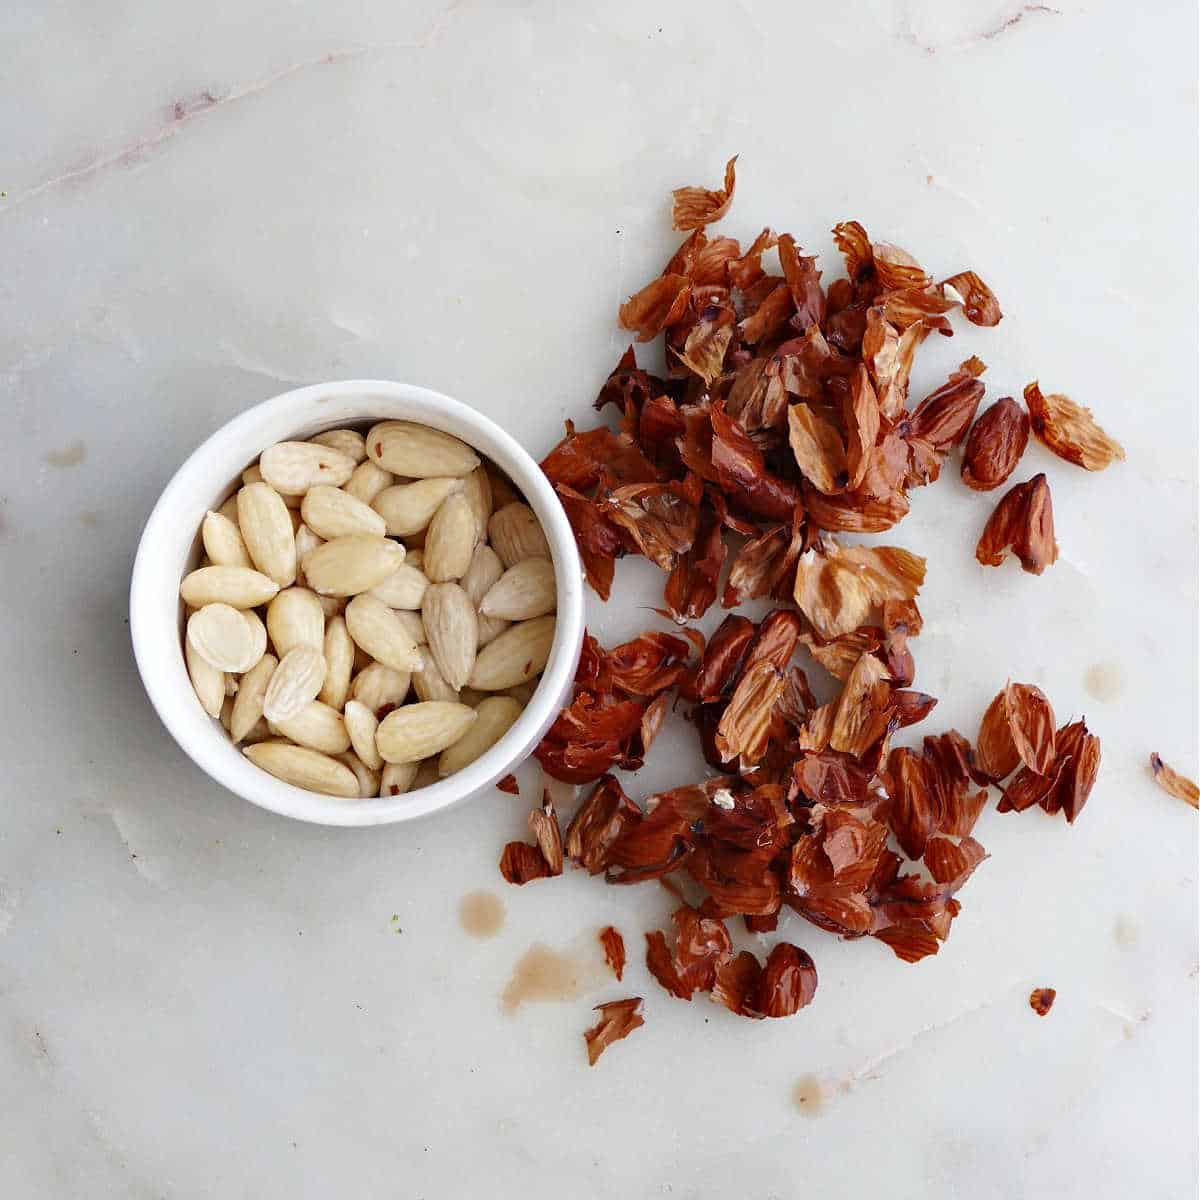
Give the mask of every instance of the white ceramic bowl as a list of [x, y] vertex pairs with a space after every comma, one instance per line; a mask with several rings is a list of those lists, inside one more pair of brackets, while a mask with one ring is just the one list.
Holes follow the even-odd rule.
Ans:
[[[583, 597], [581, 565], [570, 526], [550, 484], [527, 452], [495, 423], [463, 403], [419, 386], [385, 381], [361, 380], [314, 385], [285, 393], [249, 409], [217, 431], [187, 459], [164, 490], [143, 531], [133, 571], [130, 604], [130, 628], [137, 665], [150, 700], [170, 733], [192, 760], [220, 784], [262, 808], [305, 821], [333, 825], [373, 825], [409, 820], [439, 811], [481, 792], [513, 769], [527, 756], [556, 716], [572, 684], [583, 635]], [[552, 551], [558, 592], [558, 631], [538, 689], [518, 721], [492, 749], [452, 777], [397, 797], [352, 800], [329, 797], [292, 786], [256, 767], [231, 743], [221, 724], [204, 713], [191, 687], [182, 652], [183, 610], [178, 591], [181, 578], [197, 559], [199, 526], [207, 510], [217, 508], [239, 482], [241, 471], [267, 447], [284, 439], [305, 439], [329, 428], [388, 419], [412, 420], [458, 436], [496, 464], [516, 484], [540, 520]]]

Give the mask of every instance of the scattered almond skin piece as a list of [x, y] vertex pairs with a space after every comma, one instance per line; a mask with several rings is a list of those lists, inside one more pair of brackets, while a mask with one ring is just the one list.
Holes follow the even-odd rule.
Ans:
[[1170, 795], [1185, 802], [1195, 809], [1200, 808], [1200, 789], [1195, 782], [1181, 775], [1165, 763], [1156, 751], [1150, 755], [1149, 763], [1155, 782]]
[[1054, 1003], [1057, 994], [1054, 988], [1037, 988], [1032, 991], [1029, 998], [1029, 1005], [1038, 1016], [1043, 1017], [1047, 1015]]

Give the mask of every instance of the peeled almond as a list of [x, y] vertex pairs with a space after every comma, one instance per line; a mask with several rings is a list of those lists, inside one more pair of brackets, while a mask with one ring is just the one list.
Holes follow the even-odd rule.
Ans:
[[305, 577], [310, 587], [319, 594], [333, 596], [353, 596], [378, 586], [404, 562], [405, 550], [402, 545], [383, 536], [359, 534], [339, 537], [325, 542], [306, 557], [304, 565]]
[[376, 731], [379, 723], [374, 713], [362, 702], [350, 699], [345, 706], [344, 715], [345, 727], [354, 751], [366, 766], [379, 771], [383, 765], [383, 761], [378, 752], [375, 742]]
[[530, 507], [522, 503], [513, 502], [493, 513], [488, 525], [489, 541], [507, 569], [525, 559], [533, 557], [551, 558], [550, 550], [540, 523]]
[[354, 460], [357, 465], [366, 459], [365, 441], [362, 434], [355, 430], [346, 428], [339, 428], [324, 431], [308, 439], [312, 443], [319, 444], [335, 450]]
[[422, 607], [422, 619], [429, 648], [440, 672], [452, 689], [458, 690], [465, 686], [475, 662], [478, 635], [476, 611], [464, 589], [456, 583], [434, 583], [426, 590]]
[[430, 581], [419, 568], [412, 566], [407, 558], [391, 575], [380, 584], [370, 590], [370, 594], [381, 600], [392, 609], [419, 611], [427, 587]]
[[290, 587], [278, 593], [268, 605], [266, 622], [271, 642], [277, 654], [282, 657], [297, 645], [308, 645], [323, 650], [325, 631], [325, 617], [319, 599], [313, 591], [298, 587]]
[[300, 510], [305, 524], [321, 538], [328, 539], [356, 534], [384, 535], [387, 531], [385, 519], [372, 508], [338, 488], [324, 485], [311, 488], [306, 494]]
[[457, 772], [484, 754], [504, 736], [521, 714], [522, 706], [508, 696], [490, 696], [480, 702], [476, 708], [477, 720], [470, 726], [459, 740], [442, 751], [438, 765], [439, 774], [444, 777]]
[[359, 798], [374, 798], [380, 794], [380, 772], [367, 767], [352, 750], [341, 753], [335, 756], [339, 762], [343, 763], [354, 773], [359, 785]]
[[343, 615], [338, 615], [328, 620], [323, 645], [323, 652], [327, 667], [326, 674], [318, 698], [339, 711], [344, 705], [348, 694], [356, 649], [347, 629]]
[[257, 483], [242, 487], [238, 494], [238, 525], [248, 552], [256, 568], [284, 588], [295, 581], [297, 569], [297, 553], [292, 519], [282, 497], [266, 483]]
[[548, 559], [534, 557], [522, 560], [509, 569], [486, 593], [479, 605], [480, 614], [512, 621], [521, 621], [545, 615], [556, 610], [556, 588], [554, 566]]
[[187, 639], [190, 646], [207, 662], [219, 671], [237, 673], [248, 671], [262, 658], [266, 644], [265, 631], [260, 642], [256, 626], [246, 618], [254, 615], [244, 613], [228, 605], [218, 603], [204, 606], [189, 617], [187, 624]]
[[185, 576], [180, 586], [180, 596], [192, 608], [200, 608], [207, 604], [222, 603], [238, 609], [250, 609], [266, 603], [278, 592], [280, 586], [267, 576], [251, 568], [213, 565], [197, 569]]
[[409, 790], [419, 769], [419, 763], [385, 763], [380, 779], [379, 796], [385, 798], [405, 793]]
[[265, 741], [245, 748], [243, 753], [253, 763], [283, 781], [308, 790], [346, 798], [358, 798], [359, 784], [353, 772], [343, 763], [320, 752], [281, 741]]
[[312, 487], [325, 484], [337, 487], [349, 480], [357, 464], [353, 458], [329, 447], [317, 443], [288, 441], [279, 443], [265, 450], [260, 457], [259, 468], [263, 479], [279, 492], [302, 495]]
[[213, 564], [226, 566], [251, 567], [252, 563], [235, 519], [231, 519], [219, 512], [209, 511], [206, 515], [201, 528], [202, 540], [206, 554]]
[[399, 707], [407, 697], [411, 682], [411, 672], [398, 671], [379, 663], [370, 663], [355, 676], [350, 688], [351, 699], [362, 704], [377, 717], [384, 711]]
[[374, 511], [385, 523], [387, 533], [392, 536], [410, 537], [425, 529], [446, 497], [463, 489], [463, 480], [455, 477], [434, 477], [389, 487], [381, 491], [373, 500], [371, 506]]
[[376, 425], [369, 432], [366, 439], [368, 456], [380, 466], [394, 474], [414, 479], [436, 476], [466, 476], [480, 464], [479, 458], [469, 446], [451, 435], [412, 422], [388, 421]]
[[460, 698], [458, 690], [452, 687], [445, 679], [428, 647], [419, 647], [422, 658], [421, 666], [412, 673], [412, 688], [421, 701], [459, 702]]
[[326, 663], [321, 651], [307, 645], [298, 645], [282, 657], [264, 693], [263, 712], [268, 721], [277, 723], [293, 716], [318, 696], [326, 676]]
[[373, 595], [356, 595], [347, 606], [345, 617], [347, 628], [356, 645], [378, 662], [400, 671], [411, 671], [420, 665], [417, 646], [402, 623], [388, 606]]
[[501, 634], [478, 654], [468, 685], [481, 691], [501, 691], [527, 681], [542, 671], [548, 660], [555, 634], [556, 620], [552, 615], [516, 623]]
[[460, 579], [469, 568], [476, 542], [476, 521], [471, 506], [464, 495], [456, 493], [447, 497], [434, 515], [427, 529], [424, 550], [424, 573], [433, 584]]
[[358, 464], [349, 481], [343, 486], [346, 493], [370, 506], [381, 492], [396, 482], [395, 476], [381, 468], [369, 459]]
[[226, 697], [225, 674], [209, 663], [195, 650], [190, 642], [185, 640], [185, 661], [189, 676], [198, 699], [204, 711], [211, 717], [219, 718]]
[[263, 700], [267, 686], [278, 664], [277, 656], [265, 653], [256, 665], [242, 677], [238, 692], [234, 698], [229, 733], [234, 742], [243, 742], [263, 717]]
[[477, 719], [476, 711], [462, 704], [432, 701], [407, 705], [388, 714], [380, 724], [376, 734], [377, 747], [383, 759], [389, 762], [416, 762], [436, 754], [458, 740]]
[[289, 718], [273, 721], [274, 726], [278, 732], [297, 744], [331, 755], [339, 754], [350, 748], [351, 741], [342, 715], [334, 709], [318, 700], [313, 700]]

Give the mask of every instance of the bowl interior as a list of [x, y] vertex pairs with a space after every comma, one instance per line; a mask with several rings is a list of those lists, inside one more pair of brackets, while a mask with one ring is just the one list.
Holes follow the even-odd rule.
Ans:
[[[536, 463], [509, 434], [469, 406], [425, 388], [384, 381], [352, 381], [297, 389], [251, 408], [220, 429], [192, 454], [167, 486], [145, 527], [134, 569], [130, 611], [135, 654], [149, 697], [171, 733], [192, 759], [219, 782], [257, 805], [299, 819], [337, 825], [367, 825], [409, 820], [446, 808], [492, 785], [527, 756], [555, 717], [572, 682], [583, 634], [582, 570], [571, 531], [559, 502]], [[240, 484], [241, 471], [269, 446], [284, 439], [303, 440], [325, 430], [345, 426], [363, 428], [378, 420], [413, 420], [464, 439], [505, 473], [537, 514], [552, 551], [558, 594], [558, 616], [555, 640], [539, 686], [518, 721], [493, 748], [456, 775], [397, 797], [349, 800], [312, 793], [277, 780], [245, 759], [221, 726], [201, 709], [188, 677], [182, 651], [184, 609], [177, 593], [181, 577], [198, 563], [201, 552], [199, 530], [205, 511], [219, 507]]]

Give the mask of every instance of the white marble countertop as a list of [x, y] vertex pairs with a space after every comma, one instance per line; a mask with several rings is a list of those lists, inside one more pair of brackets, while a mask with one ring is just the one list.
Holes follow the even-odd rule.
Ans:
[[[213, 0], [205, 5], [11, 0], [0, 14], [0, 396], [0, 660], [4, 814], [0, 822], [0, 1195], [7, 1197], [752, 1197], [1182, 1197], [1196, 1194], [1197, 815], [1149, 783], [1149, 750], [1196, 774], [1196, 12], [1190, 3], [869, 0], [845, 5], [625, 3]], [[669, 911], [657, 889], [612, 889], [583, 877], [506, 890], [494, 870], [500, 846], [523, 829], [525, 802], [495, 795], [419, 826], [350, 831], [306, 827], [256, 810], [210, 783], [171, 742], [143, 697], [128, 645], [125, 590], [138, 532], [160, 488], [195, 444], [244, 407], [298, 383], [369, 375], [426, 383], [480, 406], [541, 453], [588, 404], [623, 346], [614, 309], [669, 256], [668, 188], [715, 181], [731, 152], [742, 156], [729, 232], [746, 238], [768, 222], [827, 254], [832, 223], [853, 216], [943, 274], [970, 265], [995, 287], [1007, 315], [998, 330], [966, 330], [925, 357], [915, 391], [973, 351], [989, 361], [989, 394], [1017, 393], [1031, 377], [1087, 403], [1128, 450], [1128, 462], [1094, 477], [1029, 449], [1052, 479], [1062, 560], [1041, 578], [977, 568], [971, 547], [991, 502], [947, 479], [920, 494], [895, 539], [930, 557], [917, 681], [942, 699], [929, 725], [974, 731], [985, 703], [1009, 675], [1041, 684], [1063, 718], [1084, 712], [1105, 746], [1101, 779], [1081, 822], [985, 814], [977, 833], [993, 856], [967, 888], [954, 935], [938, 957], [908, 968], [877, 943], [842, 943], [790, 916], [784, 926], [818, 961], [818, 1001], [791, 1021], [752, 1023], [662, 993], [641, 964], [641, 934]], [[582, 946], [609, 920], [624, 930], [634, 960], [625, 981], [503, 1015], [497, 997], [529, 945]], [[580, 1039], [594, 1002], [644, 993], [648, 1024], [589, 1071]], [[602, 638], [640, 629], [662, 580], [643, 564], [623, 563], [621, 602], [590, 611]], [[684, 730], [657, 746], [638, 789], [687, 781], [699, 762]], [[475, 942], [458, 925], [460, 897], [482, 886], [503, 896], [502, 934]], [[1025, 1002], [1033, 985], [1057, 987], [1058, 1005], [1040, 1021]]]

